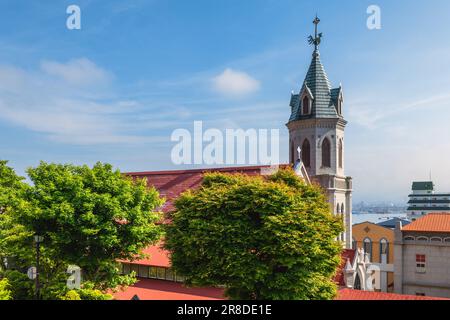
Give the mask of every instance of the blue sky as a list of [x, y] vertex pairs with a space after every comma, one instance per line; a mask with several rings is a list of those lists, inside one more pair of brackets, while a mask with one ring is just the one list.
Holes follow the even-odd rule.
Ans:
[[[345, 96], [344, 114], [349, 123], [346, 133], [346, 172], [354, 177], [355, 201], [405, 201], [413, 180], [428, 179], [430, 169], [439, 190], [450, 191], [450, 4], [447, 0], [419, 1], [389, 1], [207, 0], [184, 1], [172, 0], [101, 1], [97, 0], [45, 1], [3, 0], [0, 4], [0, 157], [7, 160], [20, 174], [41, 161], [93, 164], [97, 161], [109, 162], [124, 171], [143, 171], [175, 168], [170, 159], [172, 131], [178, 128], [192, 129], [194, 120], [202, 120], [206, 128], [254, 128], [281, 129], [281, 162], [288, 162], [288, 132], [284, 125], [288, 121], [290, 92], [299, 90], [311, 58], [311, 48], [305, 40], [313, 31], [312, 20], [317, 11], [322, 21], [320, 28], [324, 35], [320, 51], [328, 76], [335, 87], [342, 82]], [[66, 7], [72, 4], [80, 6], [82, 13], [82, 30], [66, 29]], [[366, 26], [367, 8], [372, 3], [381, 7], [383, 29], [370, 31]], [[225, 80], [223, 86], [218, 85], [217, 79]]]

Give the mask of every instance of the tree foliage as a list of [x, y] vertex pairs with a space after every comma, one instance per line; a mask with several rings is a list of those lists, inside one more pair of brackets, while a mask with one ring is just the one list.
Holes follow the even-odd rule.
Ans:
[[7, 279], [3, 279], [1, 280], [0, 281], [0, 300], [12, 300], [12, 294], [11, 287]]
[[66, 272], [68, 265], [76, 265], [81, 268], [83, 281], [94, 286], [77, 292], [81, 299], [99, 297], [101, 290], [134, 283], [135, 277], [120, 274], [118, 260], [123, 259], [132, 260], [141, 256], [142, 249], [158, 241], [162, 231], [158, 225], [161, 215], [157, 211], [163, 202], [155, 188], [148, 188], [145, 180], [133, 180], [112, 169], [111, 165], [98, 163], [91, 168], [86, 166], [51, 164], [42, 162], [38, 167], [26, 170], [32, 185], [25, 185], [4, 162], [0, 168], [1, 172], [0, 183], [5, 186], [16, 185], [1, 193], [2, 207], [12, 209], [5, 210], [0, 219], [0, 257], [8, 257], [8, 261], [14, 262], [15, 268], [23, 274], [29, 266], [34, 265], [35, 253], [33, 245], [33, 236], [38, 233], [44, 239], [41, 245], [41, 269], [42, 295], [44, 299], [56, 299], [67, 293], [66, 282], [68, 276]]
[[320, 187], [307, 185], [291, 170], [282, 170], [267, 178], [215, 173], [206, 175], [200, 189], [184, 193], [176, 202], [176, 210], [172, 216], [172, 223], [166, 227], [165, 247], [172, 252], [172, 264], [175, 270], [186, 277], [188, 285], [199, 286], [225, 286], [227, 296], [233, 299], [279, 299], [288, 300], [333, 299], [336, 293], [336, 286], [332, 280], [340, 261], [342, 246], [336, 239], [343, 230], [342, 220], [331, 214], [330, 207]]

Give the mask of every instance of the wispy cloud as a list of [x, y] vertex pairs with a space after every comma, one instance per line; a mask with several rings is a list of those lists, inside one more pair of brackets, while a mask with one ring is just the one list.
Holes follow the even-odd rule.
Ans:
[[433, 109], [445, 106], [450, 107], [450, 94], [439, 94], [426, 98], [420, 98], [415, 101], [411, 101], [407, 103], [402, 102], [402, 99], [392, 97], [391, 102], [389, 103], [384, 103], [376, 99], [372, 99], [371, 101], [352, 101], [348, 103], [349, 111], [349, 119], [354, 122], [368, 129], [376, 129], [385, 124], [385, 121], [399, 115], [405, 115], [415, 110], [426, 108], [431, 112]]
[[241, 96], [247, 95], [255, 92], [259, 90], [260, 86], [260, 82], [252, 77], [248, 74], [244, 72], [228, 68], [220, 74], [212, 79], [213, 86], [216, 91], [226, 96], [236, 97]]
[[41, 69], [49, 75], [54, 76], [70, 84], [84, 86], [105, 84], [112, 80], [112, 75], [108, 72], [97, 66], [91, 61], [85, 58], [71, 60], [67, 63], [63, 63], [52, 61], [43, 61], [41, 64]]
[[[109, 99], [105, 99], [105, 95], [95, 95], [97, 88], [102, 88], [111, 81], [112, 75], [86, 58], [81, 58], [64, 63], [52, 61], [43, 62], [39, 70], [31, 72], [12, 66], [6, 66], [0, 67], [0, 118], [11, 123], [25, 128], [31, 131], [42, 134], [48, 139], [62, 143], [87, 145], [98, 144], [122, 144], [145, 143], [165, 140], [158, 135], [148, 136], [139, 132], [144, 128], [151, 128], [153, 121], [145, 115], [154, 113], [154, 108], [144, 106], [138, 101], [117, 99], [113, 93]], [[135, 124], [142, 124], [138, 128]], [[178, 117], [171, 115], [172, 119]]]

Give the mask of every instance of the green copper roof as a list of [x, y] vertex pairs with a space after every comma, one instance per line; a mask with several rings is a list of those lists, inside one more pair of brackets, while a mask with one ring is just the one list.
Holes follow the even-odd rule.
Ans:
[[[330, 83], [320, 59], [320, 55], [317, 49], [313, 52], [313, 57], [302, 88], [299, 94], [292, 95], [290, 107], [291, 105], [292, 113], [289, 122], [305, 119], [314, 118], [338, 118], [342, 117], [337, 112], [337, 101], [341, 92], [342, 88], [332, 89]], [[300, 98], [302, 97], [306, 90], [313, 99], [313, 103], [311, 115], [301, 115], [302, 106], [302, 102]]]
[[430, 191], [434, 190], [434, 183], [430, 181], [426, 181], [428, 182], [413, 182], [412, 189], [413, 190], [426, 190]]

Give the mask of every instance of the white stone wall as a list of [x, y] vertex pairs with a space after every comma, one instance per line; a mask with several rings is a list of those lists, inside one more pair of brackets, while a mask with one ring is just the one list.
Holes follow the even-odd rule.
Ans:
[[[297, 151], [298, 147], [302, 148], [303, 142], [308, 138], [311, 148], [311, 166], [307, 170], [310, 177], [322, 175], [327, 175], [345, 178], [345, 147], [344, 126], [336, 119], [313, 119], [294, 122], [288, 125], [290, 132], [290, 159], [298, 159]], [[346, 248], [351, 248], [352, 240], [351, 228], [352, 224], [352, 197], [351, 190], [328, 189], [329, 202], [335, 215], [342, 212], [337, 212], [338, 203], [340, 208], [344, 205], [344, 223], [346, 231], [339, 239], [346, 243]], [[330, 155], [331, 165], [330, 169], [322, 167], [322, 144], [325, 138], [329, 139], [331, 146]], [[338, 145], [340, 139], [343, 145], [342, 160], [342, 168], [340, 168], [338, 158], [339, 154]]]
[[[418, 292], [430, 296], [450, 298], [450, 244], [434, 244], [430, 242], [422, 244], [416, 241], [410, 242], [403, 242], [403, 244], [396, 244], [395, 255], [395, 280], [396, 292], [406, 294], [416, 295]], [[417, 272], [416, 265], [416, 255], [426, 255], [426, 266], [425, 273]]]
[[[316, 120], [306, 120], [301, 122], [299, 121], [292, 126], [290, 130], [290, 142], [293, 143], [294, 148], [290, 150], [290, 159], [292, 159], [292, 152], [294, 152], [294, 159], [297, 159], [297, 150], [299, 146], [301, 148], [305, 139], [309, 140], [311, 147], [311, 167], [307, 169], [310, 176], [323, 175], [336, 175], [341, 177], [345, 177], [345, 146], [344, 129], [339, 127], [336, 119], [318, 119]], [[329, 139], [331, 146], [331, 168], [324, 168], [322, 165], [322, 144], [325, 138]], [[339, 167], [338, 156], [338, 143], [341, 138], [343, 145], [343, 162], [342, 168]]]

